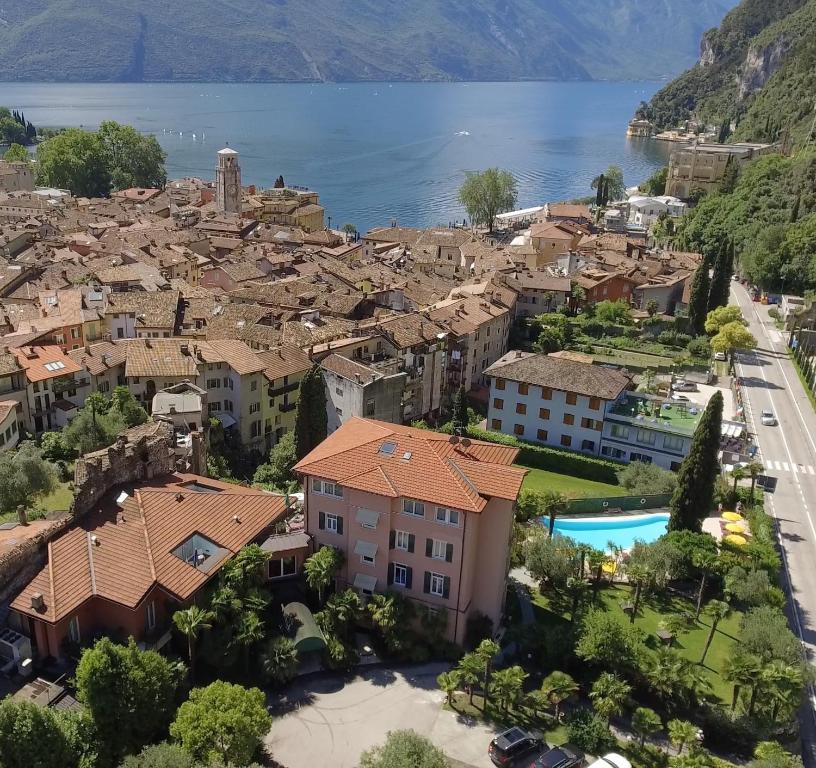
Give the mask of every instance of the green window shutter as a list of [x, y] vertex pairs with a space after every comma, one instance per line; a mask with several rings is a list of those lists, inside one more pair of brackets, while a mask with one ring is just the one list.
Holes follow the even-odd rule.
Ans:
[[338, 534], [342, 535], [343, 533], [343, 517], [338, 516], [337, 519], [337, 530]]
[[394, 580], [394, 563], [389, 563], [388, 567], [387, 576], [387, 583], [389, 586], [393, 584]]
[[325, 513], [321, 511], [320, 513], [319, 511], [319, 529], [321, 530], [325, 530]]
[[406, 584], [406, 588], [410, 589], [412, 586], [412, 572], [413, 568], [407, 567]]
[[433, 539], [429, 538], [426, 538], [426, 548], [425, 553], [426, 557], [431, 557], [433, 552]]
[[408, 550], [406, 550], [410, 553], [413, 553], [415, 549], [415, 538], [416, 538], [414, 534], [409, 534], [408, 541]]
[[395, 538], [396, 532], [393, 530], [391, 530], [389, 536], [389, 549], [393, 550], [395, 547]]
[[424, 585], [423, 590], [425, 594], [430, 594], [431, 573], [427, 571], [424, 574]]
[[453, 548], [454, 550], [453, 544], [449, 543], [446, 546], [446, 556], [445, 558], [448, 563], [452, 562], [453, 558]]
[[450, 577], [445, 576], [443, 580], [443, 598], [448, 599], [450, 594]]

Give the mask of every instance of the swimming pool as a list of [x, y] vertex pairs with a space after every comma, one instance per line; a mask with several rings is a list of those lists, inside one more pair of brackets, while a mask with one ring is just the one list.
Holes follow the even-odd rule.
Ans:
[[[580, 543], [587, 544], [606, 552], [609, 548], [607, 544], [611, 541], [624, 549], [630, 549], [637, 539], [648, 543], [654, 541], [667, 532], [669, 513], [652, 513], [633, 515], [618, 515], [606, 517], [572, 518], [556, 518], [554, 533], [569, 537]], [[541, 517], [541, 524], [548, 527], [549, 517]]]

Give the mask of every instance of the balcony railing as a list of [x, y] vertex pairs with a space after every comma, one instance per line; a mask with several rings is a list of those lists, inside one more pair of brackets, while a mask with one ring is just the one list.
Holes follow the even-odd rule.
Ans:
[[268, 389], [268, 397], [274, 397], [292, 392], [299, 388], [299, 382], [296, 382], [275, 388], [270, 386]]
[[292, 411], [298, 406], [296, 402], [286, 404], [281, 404], [279, 407], [280, 412], [284, 413]]

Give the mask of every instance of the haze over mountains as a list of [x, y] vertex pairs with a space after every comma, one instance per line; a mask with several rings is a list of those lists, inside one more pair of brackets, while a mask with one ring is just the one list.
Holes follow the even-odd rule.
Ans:
[[698, 58], [701, 35], [719, 22], [736, 0], [311, 0], [194, 0], [0, 0], [0, 81], [336, 81], [381, 80], [657, 79], [677, 74]]

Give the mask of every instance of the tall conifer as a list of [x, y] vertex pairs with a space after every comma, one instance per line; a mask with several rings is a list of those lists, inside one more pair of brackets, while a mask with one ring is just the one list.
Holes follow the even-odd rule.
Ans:
[[322, 372], [319, 366], [315, 366], [304, 375], [301, 381], [295, 423], [295, 431], [296, 453], [299, 461], [327, 437], [327, 416], [325, 386]]
[[690, 292], [688, 315], [689, 331], [695, 337], [703, 334], [707, 312], [710, 282], [708, 261], [704, 259], [695, 272]]

